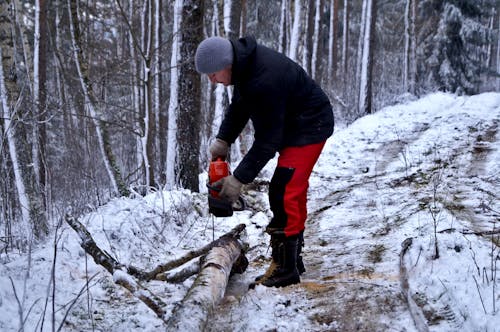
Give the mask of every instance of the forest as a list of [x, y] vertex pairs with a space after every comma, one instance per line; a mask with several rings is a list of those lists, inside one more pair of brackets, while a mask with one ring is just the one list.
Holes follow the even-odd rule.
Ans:
[[[283, 53], [300, 64], [326, 91], [334, 107], [336, 123], [348, 125], [357, 119], [385, 107], [440, 91], [461, 95], [471, 95], [491, 91], [500, 91], [500, 42], [499, 37], [500, 1], [494, 0], [194, 0], [33, 0], [1, 0], [0, 9], [0, 251], [26, 250], [33, 241], [44, 239], [68, 212], [78, 216], [89, 212], [113, 198], [141, 196], [154, 191], [182, 188], [197, 192], [202, 185], [198, 175], [207, 168], [207, 147], [213, 137], [231, 97], [231, 87], [214, 86], [194, 69], [194, 55], [198, 44], [206, 37], [219, 35], [230, 39], [253, 34], [258, 42]], [[231, 156], [235, 161], [248, 150], [252, 141], [252, 127], [248, 127], [232, 147]]]

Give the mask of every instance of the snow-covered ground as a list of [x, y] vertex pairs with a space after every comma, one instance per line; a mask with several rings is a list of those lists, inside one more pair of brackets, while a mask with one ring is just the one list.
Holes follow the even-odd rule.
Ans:
[[[250, 208], [229, 218], [213, 218], [208, 215], [205, 194], [194, 194], [187, 191], [158, 192], [145, 197], [116, 199], [80, 219], [100, 246], [121, 262], [148, 270], [209, 242], [241, 223], [247, 224], [245, 240], [249, 245], [248, 257], [250, 264], [246, 272], [232, 277], [225, 298], [217, 309], [207, 330], [216, 331], [500, 331], [500, 301], [497, 272], [500, 238], [499, 168], [500, 162], [499, 139], [500, 93], [489, 93], [468, 97], [437, 93], [415, 101], [386, 108], [335, 132], [328, 142], [310, 181], [309, 208], [304, 259], [307, 271], [303, 274], [301, 284], [278, 289], [259, 286], [248, 292], [247, 286], [269, 264], [268, 237], [263, 231], [270, 217], [265, 185], [250, 186], [244, 191]], [[76, 233], [62, 221], [61, 226], [47, 242], [33, 248], [31, 253], [0, 253], [0, 331], [18, 331], [24, 320], [24, 331], [160, 331], [164, 323], [141, 302], [113, 282], [113, 277], [84, 253]], [[180, 284], [152, 281], [147, 285], [172, 308], [182, 298], [192, 282], [192, 278]], [[275, 159], [263, 171], [259, 180], [269, 180]]]

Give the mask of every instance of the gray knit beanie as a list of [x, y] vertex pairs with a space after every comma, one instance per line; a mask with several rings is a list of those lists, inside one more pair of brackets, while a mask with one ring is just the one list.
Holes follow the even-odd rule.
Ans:
[[230, 41], [221, 37], [210, 37], [201, 42], [198, 47], [195, 56], [195, 62], [196, 70], [201, 73], [208, 74], [214, 73], [223, 69], [233, 63], [233, 48]]

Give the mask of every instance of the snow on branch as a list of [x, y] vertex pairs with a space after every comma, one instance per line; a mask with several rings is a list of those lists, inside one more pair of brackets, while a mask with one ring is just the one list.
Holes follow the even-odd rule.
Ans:
[[[132, 266], [126, 266], [120, 263], [104, 250], [100, 249], [84, 225], [71, 215], [66, 215], [65, 220], [75, 231], [81, 239], [81, 245], [87, 254], [93, 257], [94, 261], [105, 268], [112, 275], [115, 283], [125, 288], [133, 295], [145, 304], [168, 326], [168, 330], [184, 331], [188, 327], [194, 327], [187, 330], [201, 330], [208, 320], [210, 314], [223, 297], [231, 273], [241, 273], [245, 271], [248, 264], [243, 246], [239, 240], [241, 234], [245, 228], [245, 224], [240, 224], [216, 240], [199, 249], [190, 251], [184, 256], [160, 265], [151, 271], [146, 272]], [[166, 310], [167, 304], [143, 285], [140, 283], [152, 280], [159, 280], [177, 282], [188, 278], [197, 273], [198, 275], [183, 301], [177, 305], [170, 319], [166, 320]], [[198, 264], [193, 264], [181, 271], [173, 274], [165, 273], [203, 255]]]

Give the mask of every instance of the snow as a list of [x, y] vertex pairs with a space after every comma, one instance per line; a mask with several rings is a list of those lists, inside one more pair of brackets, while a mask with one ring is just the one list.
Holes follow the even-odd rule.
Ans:
[[[418, 331], [402, 288], [400, 262], [402, 243], [411, 237], [412, 242], [401, 259], [408, 276], [408, 289], [413, 308], [425, 321], [430, 331], [499, 331], [500, 321], [497, 283], [498, 235], [478, 235], [478, 233], [498, 230], [500, 218], [498, 194], [500, 161], [498, 125], [500, 121], [500, 93], [490, 93], [470, 97], [435, 93], [414, 101], [391, 106], [356, 121], [348, 127], [338, 128], [328, 141], [311, 177], [309, 195], [309, 217], [305, 234], [304, 258], [306, 269], [300, 284], [279, 289], [260, 286], [248, 291], [248, 284], [268, 266], [269, 258], [268, 237], [264, 229], [271, 216], [266, 198], [266, 186], [258, 186], [243, 190], [250, 208], [229, 218], [213, 218], [207, 213], [206, 193], [192, 193], [186, 190], [161, 191], [142, 197], [116, 199], [79, 219], [87, 228], [99, 246], [125, 265], [129, 264], [148, 270], [212, 241], [241, 222], [247, 225], [244, 239], [249, 245], [248, 257], [250, 264], [245, 274], [232, 276], [225, 297], [214, 314], [208, 331]], [[56, 330], [66, 315], [63, 331], [159, 331], [165, 325], [151, 310], [115, 282], [124, 279], [133, 284], [133, 278], [121, 270], [112, 276], [83, 252], [77, 234], [64, 223], [46, 242], [35, 245], [31, 254], [12, 252], [0, 254], [0, 331], [19, 331], [19, 302], [22, 306], [26, 331], [52, 330], [53, 319]], [[147, 287], [166, 302], [167, 319], [175, 305], [181, 300], [192, 282], [192, 277], [179, 285], [157, 281], [147, 283]], [[259, 176], [268, 181], [277, 160], [272, 160]], [[55, 298], [52, 307], [52, 267], [54, 260], [54, 237], [57, 244], [54, 278]], [[440, 258], [435, 257], [437, 246]]]

